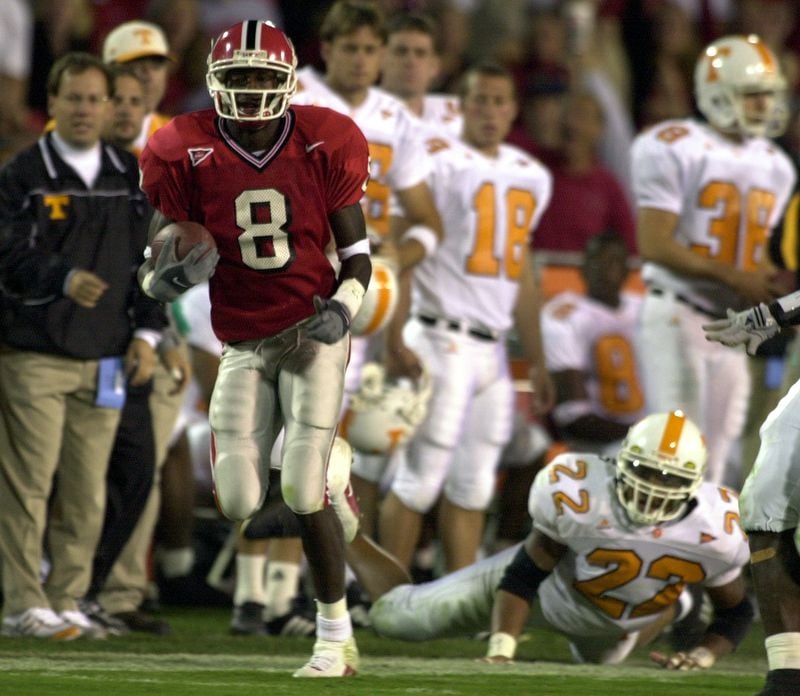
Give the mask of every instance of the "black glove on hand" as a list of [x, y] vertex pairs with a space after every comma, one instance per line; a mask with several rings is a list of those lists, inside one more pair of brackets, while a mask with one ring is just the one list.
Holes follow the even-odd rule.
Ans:
[[348, 331], [351, 319], [347, 309], [340, 301], [333, 299], [324, 299], [315, 295], [313, 301], [317, 314], [306, 326], [308, 334], [314, 339], [327, 344], [333, 344], [340, 340]]
[[212, 277], [220, 255], [216, 248], [204, 242], [195, 246], [179, 261], [175, 254], [176, 238], [172, 235], [165, 241], [152, 270], [145, 275], [142, 286], [146, 293], [155, 299], [164, 302], [172, 301], [188, 289]]

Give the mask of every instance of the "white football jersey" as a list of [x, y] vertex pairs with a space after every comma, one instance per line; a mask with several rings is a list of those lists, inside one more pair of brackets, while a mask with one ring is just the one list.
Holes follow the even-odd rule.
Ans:
[[444, 226], [444, 238], [433, 256], [425, 258], [415, 269], [413, 280], [414, 293], [412, 309], [414, 313], [462, 320], [500, 332], [508, 330], [513, 322], [512, 313], [524, 264], [529, 263], [529, 244], [532, 232], [549, 202], [552, 191], [552, 178], [548, 170], [530, 155], [515, 147], [502, 144], [496, 157], [488, 157], [459, 140], [444, 136], [428, 138], [427, 145], [432, 155], [433, 169], [428, 181]]
[[747, 542], [740, 527], [736, 494], [725, 488], [704, 482], [696, 494], [696, 503], [686, 516], [673, 522], [644, 526], [630, 522], [615, 493], [615, 465], [612, 461], [585, 454], [566, 454], [558, 457], [537, 474], [529, 495], [529, 510], [536, 528], [570, 549], [539, 588], [542, 612], [549, 623], [568, 634], [583, 636], [619, 635], [640, 630], [660, 612], [675, 602], [686, 584], [700, 583], [710, 587], [722, 586], [734, 580], [750, 557]]
[[364, 208], [367, 225], [381, 236], [388, 235], [392, 192], [408, 189], [424, 181], [430, 171], [430, 158], [422, 142], [420, 122], [399, 99], [378, 88], [370, 88], [366, 100], [355, 109], [326, 85], [322, 78], [308, 67], [298, 71], [298, 78], [302, 87], [293, 99], [293, 103], [323, 106], [349, 116], [358, 126], [368, 142], [370, 158], [370, 177], [362, 203]]
[[[672, 212], [679, 216], [675, 236], [676, 241], [698, 254], [747, 271], [756, 269], [767, 256], [766, 243], [771, 230], [780, 218], [794, 186], [795, 174], [791, 161], [773, 142], [763, 138], [747, 138], [741, 143], [734, 143], [703, 123], [687, 119], [661, 123], [639, 135], [632, 146], [632, 168], [634, 192], [637, 208], [648, 207]], [[680, 275], [665, 266], [649, 262], [643, 265], [642, 277], [648, 283], [680, 294], [713, 312], [724, 316], [726, 307], [744, 308], [743, 300], [728, 286], [709, 279]]]
[[420, 120], [435, 131], [448, 134], [456, 138], [461, 136], [463, 121], [458, 97], [454, 95], [440, 94], [428, 94], [423, 97], [423, 109]]
[[587, 375], [587, 389], [592, 413], [619, 423], [632, 424], [644, 415], [645, 402], [643, 390], [638, 374], [635, 350], [635, 335], [638, 315], [642, 299], [640, 295], [622, 292], [620, 306], [614, 308], [585, 295], [569, 291], [556, 295], [543, 306], [541, 314], [542, 339], [548, 372], [576, 370]]

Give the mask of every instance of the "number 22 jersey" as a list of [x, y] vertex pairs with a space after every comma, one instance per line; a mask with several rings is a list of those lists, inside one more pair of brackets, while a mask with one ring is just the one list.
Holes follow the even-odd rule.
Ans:
[[630, 522], [615, 493], [615, 467], [612, 461], [585, 454], [567, 454], [558, 457], [537, 475], [529, 495], [529, 510], [536, 528], [569, 550], [539, 589], [542, 612], [551, 624], [567, 634], [585, 636], [626, 633], [642, 629], [661, 611], [676, 601], [686, 584], [700, 583], [712, 587], [725, 585], [736, 578], [749, 557], [746, 538], [740, 527], [736, 495], [727, 489], [706, 482], [697, 490], [691, 510], [680, 519], [656, 525], [637, 525]]

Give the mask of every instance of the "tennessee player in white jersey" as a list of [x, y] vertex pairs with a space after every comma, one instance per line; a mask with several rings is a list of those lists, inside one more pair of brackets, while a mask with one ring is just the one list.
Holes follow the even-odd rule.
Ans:
[[427, 93], [439, 74], [441, 63], [437, 50], [437, 27], [431, 18], [426, 15], [411, 13], [398, 13], [387, 22], [387, 47], [381, 74], [381, 87], [402, 99], [408, 108], [424, 123], [436, 132], [445, 133], [458, 138], [461, 134], [463, 122], [458, 96], [454, 95]]
[[[714, 619], [695, 648], [669, 655], [654, 652], [652, 659], [666, 668], [708, 668], [720, 657], [732, 651], [748, 630], [754, 614], [740, 572], [748, 557], [746, 539], [738, 524], [737, 499], [731, 491], [702, 481], [707, 453], [699, 429], [680, 412], [653, 414], [631, 427], [615, 461], [590, 454], [562, 454], [537, 474], [528, 499], [534, 528], [525, 542], [433, 582], [416, 585], [402, 583], [402, 574], [360, 537], [354, 541], [348, 556], [364, 586], [376, 597], [370, 615], [373, 629], [384, 636], [415, 641], [492, 629], [486, 660], [493, 663], [513, 660], [517, 638], [528, 625], [548, 627], [568, 636], [575, 661], [608, 664], [622, 662], [636, 645], [644, 645], [690, 609], [687, 584], [703, 584], [714, 606]], [[532, 602], [538, 597], [537, 613], [530, 614]]]
[[698, 106], [709, 123], [686, 120], [663, 122], [637, 137], [632, 149], [633, 177], [638, 214], [636, 239], [644, 262], [642, 275], [649, 288], [643, 307], [640, 328], [640, 357], [650, 411], [681, 407], [697, 421], [709, 439], [709, 480], [722, 482], [730, 449], [743, 429], [750, 389], [746, 359], [741, 353], [704, 341], [701, 326], [711, 318], [722, 317], [728, 305], [739, 309], [755, 302], [768, 301], [782, 293], [765, 252], [766, 240], [786, 205], [796, 178], [792, 165], [785, 153], [764, 137], [778, 135], [783, 129], [785, 81], [776, 58], [758, 37], [728, 36], [709, 45], [697, 62], [694, 80]]
[[554, 296], [541, 310], [542, 337], [548, 367], [556, 387], [556, 405], [551, 413], [560, 436], [571, 450], [613, 455], [630, 425], [644, 415], [645, 398], [637, 368], [635, 346], [635, 330], [642, 299], [639, 294], [620, 291], [628, 273], [626, 244], [619, 235], [608, 233], [594, 236], [585, 247], [582, 273], [586, 286], [586, 294], [569, 291]]
[[[753, 580], [766, 634], [765, 644], [769, 667], [766, 684], [758, 696], [790, 696], [800, 692], [800, 553], [800, 492], [797, 483], [800, 478], [800, 380], [791, 387], [758, 430], [761, 443], [754, 465], [743, 486], [740, 507], [743, 525], [748, 534]], [[767, 304], [762, 303], [742, 312], [728, 311], [727, 318], [704, 325], [707, 338], [732, 347], [743, 345], [752, 356], [763, 341], [777, 334], [780, 328], [800, 324], [800, 290]], [[791, 205], [784, 222], [784, 230], [797, 224], [798, 206]]]
[[[395, 256], [400, 270], [412, 266], [434, 250], [441, 235], [441, 221], [425, 179], [430, 170], [430, 160], [419, 134], [419, 123], [397, 98], [373, 86], [379, 75], [386, 38], [383, 16], [373, 4], [356, 0], [340, 0], [330, 8], [320, 28], [321, 50], [326, 66], [325, 75], [319, 75], [310, 68], [298, 70], [299, 90], [292, 103], [323, 105], [352, 118], [367, 139], [370, 156], [370, 177], [361, 202], [374, 247], [383, 246], [389, 256]], [[352, 340], [345, 387], [346, 395], [355, 391], [369, 349], [367, 339], [356, 337]], [[402, 361], [397, 364], [398, 371], [416, 376], [422, 371], [418, 359], [402, 345], [392, 346], [393, 354], [401, 356]], [[408, 226], [399, 240], [390, 219], [399, 205]]]
[[443, 493], [439, 528], [448, 571], [472, 563], [479, 544], [485, 510], [492, 494], [494, 475], [500, 452], [510, 436], [513, 394], [504, 336], [516, 324], [527, 360], [541, 369], [534, 381], [536, 393], [548, 406], [552, 403], [552, 385], [546, 376], [538, 326], [538, 296], [528, 253], [529, 238], [551, 196], [551, 175], [541, 164], [516, 148], [501, 144], [516, 113], [513, 82], [507, 72], [493, 66], [479, 66], [467, 72], [463, 97], [465, 123], [463, 140], [437, 136], [428, 141], [434, 165], [430, 181], [445, 227], [445, 236], [436, 253], [415, 267], [412, 282], [413, 295], [410, 320], [405, 329], [405, 341], [423, 359], [433, 378], [433, 393], [426, 417], [407, 447], [407, 455], [399, 467], [390, 492], [382, 506], [379, 525], [382, 544], [408, 567], [418, 535], [421, 518]]

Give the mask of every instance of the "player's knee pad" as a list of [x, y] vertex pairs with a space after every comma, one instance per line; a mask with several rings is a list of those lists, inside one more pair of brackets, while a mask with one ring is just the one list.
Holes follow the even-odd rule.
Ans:
[[328, 447], [325, 441], [330, 438], [321, 431], [315, 436], [313, 434], [303, 438], [295, 438], [285, 443], [281, 479], [281, 487], [285, 503], [297, 514], [310, 514], [323, 510], [325, 503], [326, 480], [325, 476]]
[[261, 481], [260, 470], [260, 455], [255, 445], [244, 446], [240, 443], [232, 447], [222, 446], [217, 439], [217, 451], [212, 471], [217, 502], [221, 512], [231, 520], [244, 520], [254, 514], [260, 507], [266, 495], [267, 483]]

